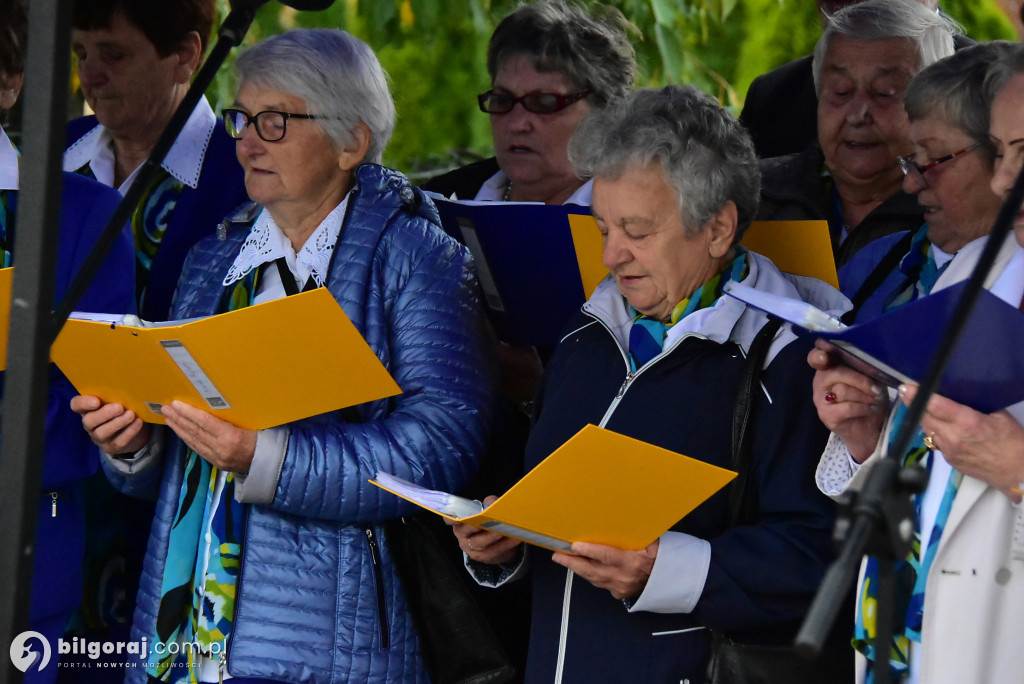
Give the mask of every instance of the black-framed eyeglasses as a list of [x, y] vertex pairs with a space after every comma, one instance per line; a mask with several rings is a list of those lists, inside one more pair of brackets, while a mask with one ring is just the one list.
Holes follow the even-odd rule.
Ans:
[[288, 119], [319, 119], [326, 118], [313, 115], [291, 113], [272, 110], [266, 110], [250, 115], [242, 110], [229, 108], [222, 110], [222, 116], [227, 133], [236, 140], [242, 138], [245, 129], [250, 123], [254, 124], [257, 135], [266, 142], [276, 142], [282, 140], [286, 132]]
[[562, 110], [592, 93], [591, 88], [572, 93], [564, 94], [539, 92], [531, 93], [518, 97], [505, 93], [495, 93], [492, 89], [477, 96], [480, 110], [490, 114], [503, 114], [511, 112], [518, 102], [529, 112], [540, 114], [551, 114]]
[[897, 161], [902, 171], [905, 176], [909, 175], [918, 183], [923, 186], [927, 185], [925, 174], [932, 169], [939, 165], [952, 160], [960, 156], [977, 148], [981, 147], [981, 143], [974, 143], [960, 150], [936, 159], [926, 164], [922, 165], [917, 164], [914, 160], [915, 154], [908, 155], [907, 157], [898, 156]]

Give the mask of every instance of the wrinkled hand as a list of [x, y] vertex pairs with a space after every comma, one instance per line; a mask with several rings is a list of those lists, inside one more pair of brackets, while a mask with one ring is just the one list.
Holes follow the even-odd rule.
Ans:
[[[1018, 488], [1024, 479], [1024, 429], [1009, 412], [1004, 410], [991, 414], [984, 414], [942, 396], [934, 395], [929, 400], [921, 424], [922, 429], [953, 467], [965, 475], [981, 480], [1001, 492], [1017, 504], [1021, 501], [1021, 494], [1012, 490]], [[905, 385], [900, 388], [901, 399], [909, 406], [916, 394], [917, 386]]]
[[[495, 565], [511, 562], [516, 556], [522, 543], [518, 540], [476, 527], [457, 522], [444, 518], [445, 523], [451, 527], [459, 543], [460, 548], [473, 560], [482, 563]], [[484, 504], [489, 505], [498, 498], [492, 495], [484, 499]]]
[[223, 471], [242, 473], [248, 472], [254, 456], [256, 441], [256, 432], [234, 426], [200, 409], [188, 405], [180, 401], [175, 401], [162, 407], [161, 412], [167, 421], [167, 425], [191, 448], [212, 465]]
[[640, 595], [644, 589], [650, 576], [659, 549], [659, 541], [657, 540], [643, 550], [624, 550], [599, 544], [575, 542], [572, 546], [573, 555], [557, 552], [552, 557], [555, 562], [567, 568], [597, 587], [609, 590], [615, 599], [631, 599]]
[[113, 455], [133, 453], [144, 447], [150, 440], [149, 426], [133, 413], [117, 403], [104, 403], [96, 396], [80, 395], [72, 398], [70, 404], [72, 411], [82, 416], [82, 424], [92, 441], [104, 452]]
[[835, 355], [836, 347], [823, 340], [818, 340], [807, 358], [809, 365], [817, 371], [813, 380], [813, 400], [820, 419], [825, 426], [842, 438], [852, 456], [858, 463], [862, 463], [873, 453], [887, 416], [889, 404], [887, 391], [873, 379], [840, 362]]

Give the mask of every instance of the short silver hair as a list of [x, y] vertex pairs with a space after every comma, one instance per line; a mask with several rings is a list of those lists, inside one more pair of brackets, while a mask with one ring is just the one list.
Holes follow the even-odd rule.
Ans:
[[985, 95], [986, 77], [992, 65], [1011, 53], [1018, 44], [1007, 41], [991, 41], [964, 48], [918, 72], [910, 82], [904, 95], [904, 105], [910, 121], [929, 116], [937, 117], [949, 126], [959, 129], [984, 149], [990, 168], [994, 159], [995, 149], [988, 134], [991, 99]]
[[757, 157], [748, 133], [740, 123], [712, 97], [692, 86], [672, 86], [661, 89], [638, 89], [618, 106], [592, 112], [578, 126], [569, 143], [568, 154], [577, 174], [583, 177], [616, 180], [634, 164], [645, 166], [657, 161], [677, 195], [681, 213], [688, 235], [698, 234], [709, 220], [731, 200], [738, 209], [738, 223], [734, 244], [739, 242], [755, 215], [759, 200], [760, 178]]
[[1010, 79], [1015, 76], [1024, 72], [1024, 44], [1018, 43], [1010, 43], [1010, 48], [1006, 52], [1000, 53], [997, 59], [991, 65], [987, 74], [984, 86], [985, 98], [990, 104]]
[[637, 68], [634, 49], [626, 33], [637, 30], [616, 8], [596, 4], [589, 12], [576, 5], [559, 0], [545, 0], [520, 5], [498, 24], [489, 42], [487, 65], [492, 84], [498, 72], [508, 59], [526, 55], [535, 70], [542, 73], [557, 72], [563, 74], [577, 90], [589, 89], [593, 91], [588, 101], [593, 107], [601, 108], [625, 98], [635, 82]]
[[333, 29], [294, 29], [265, 39], [241, 53], [236, 62], [241, 84], [249, 83], [285, 92], [304, 99], [309, 114], [325, 117], [314, 120], [324, 131], [337, 151], [348, 148], [354, 140], [353, 132], [360, 123], [366, 125], [372, 135], [365, 161], [379, 163], [394, 128], [395, 106], [389, 90], [387, 76], [373, 51], [367, 44], [344, 31]]
[[953, 35], [961, 32], [955, 23], [944, 16], [914, 0], [867, 0], [843, 8], [833, 14], [825, 14], [825, 31], [814, 47], [812, 67], [815, 90], [820, 96], [821, 71], [832, 38], [841, 35], [854, 40], [867, 41], [891, 38], [910, 38], [916, 46], [919, 59], [917, 66], [918, 70], [954, 53]]

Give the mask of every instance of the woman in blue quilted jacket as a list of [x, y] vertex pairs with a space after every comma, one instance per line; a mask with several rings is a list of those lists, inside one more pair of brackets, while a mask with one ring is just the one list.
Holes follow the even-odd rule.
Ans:
[[[316, 287], [327, 287], [402, 389], [401, 395], [259, 431], [240, 429], [201, 409], [176, 401], [161, 408], [168, 428], [152, 426], [118, 404], [80, 395], [72, 401], [91, 437], [106, 454], [104, 466], [114, 485], [126, 493], [159, 497], [133, 624], [133, 640], [147, 640], [148, 653], [128, 667], [128, 681], [218, 681], [229, 674], [237, 682], [414, 682], [426, 679], [415, 632], [382, 532], [383, 522], [407, 512], [400, 500], [367, 483], [379, 468], [439, 489], [460, 488], [475, 471], [489, 418], [493, 376], [485, 345], [469, 254], [440, 229], [435, 208], [400, 174], [378, 165], [394, 124], [394, 107], [384, 73], [370, 47], [343, 31], [295, 30], [268, 39], [239, 56], [240, 89], [233, 107], [222, 112], [227, 130], [235, 139], [252, 205], [224, 222], [228, 229], [197, 244], [187, 259], [171, 313], [176, 318], [214, 315]], [[289, 368], [255, 368], [273, 393], [274, 378]], [[295, 354], [302, 354], [302, 339], [295, 339]]]

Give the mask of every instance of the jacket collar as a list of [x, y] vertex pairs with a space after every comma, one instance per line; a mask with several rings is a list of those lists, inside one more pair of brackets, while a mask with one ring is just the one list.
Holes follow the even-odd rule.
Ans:
[[[197, 187], [204, 159], [217, 123], [217, 119], [205, 96], [199, 101], [161, 165], [171, 176], [193, 189]], [[74, 172], [86, 165], [92, 166], [94, 175], [105, 184], [113, 186], [113, 179], [100, 177], [112, 173], [112, 135], [102, 124], [98, 124], [67, 148], [64, 154], [63, 169], [69, 172]], [[111, 162], [104, 165], [108, 170], [104, 172], [99, 166], [106, 157]]]
[[[734, 342], [747, 352], [757, 334], [768, 319], [767, 315], [746, 305], [737, 299], [724, 295], [710, 306], [687, 316], [670, 329], [665, 345], [666, 351], [672, 348], [687, 334], [694, 334], [720, 344]], [[816, 279], [782, 273], [768, 258], [748, 251], [749, 274], [741, 283], [773, 294], [804, 300], [833, 315], [839, 315], [850, 308], [849, 300], [829, 285]], [[628, 338], [632, 320], [626, 300], [619, 291], [613, 277], [609, 275], [599, 285], [592, 296], [583, 306], [583, 312], [601, 321], [609, 330], [622, 350], [628, 350]], [[783, 326], [769, 349], [766, 365], [787, 345], [797, 337], [788, 326]]]

